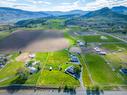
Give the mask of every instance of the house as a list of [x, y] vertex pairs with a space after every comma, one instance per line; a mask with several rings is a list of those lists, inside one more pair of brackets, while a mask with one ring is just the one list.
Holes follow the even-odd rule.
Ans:
[[84, 46], [84, 43], [83, 42], [79, 42], [79, 46]]
[[100, 52], [101, 50], [97, 47], [94, 48], [94, 49], [96, 52]]
[[76, 73], [74, 67], [75, 66], [71, 66], [67, 68], [66, 68], [64, 72], [70, 75], [75, 78], [79, 78], [79, 77]]
[[106, 55], [107, 53], [103, 51], [99, 52], [100, 55]]
[[3, 68], [4, 67], [3, 63], [0, 63], [0, 68]]
[[65, 71], [66, 73], [75, 74], [74, 70], [74, 66], [71, 66], [65, 69]]
[[101, 50], [100, 48], [96, 47], [94, 49], [98, 54], [102, 55], [106, 55], [107, 53], [106, 52]]
[[30, 54], [29, 57], [31, 58], [35, 58], [35, 54]]
[[77, 39], [77, 44], [80, 46], [84, 46], [85, 45], [82, 41], [78, 40]]
[[38, 71], [37, 70], [35, 67], [34, 67], [28, 67], [30, 73], [32, 74]]
[[77, 40], [77, 43], [80, 43], [80, 40]]
[[72, 55], [71, 56], [71, 62], [79, 62], [78, 58], [76, 57], [78, 56]]
[[40, 63], [39, 61], [36, 61], [32, 63], [33, 66]]
[[126, 75], [127, 75], [127, 69], [123, 68], [119, 70], [121, 71], [120, 72]]

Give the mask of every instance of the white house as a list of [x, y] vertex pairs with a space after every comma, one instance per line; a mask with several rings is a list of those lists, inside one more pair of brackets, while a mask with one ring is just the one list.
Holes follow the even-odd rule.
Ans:
[[35, 58], [35, 54], [30, 54], [29, 57], [31, 58]]
[[106, 52], [102, 51], [103, 52], [99, 52], [99, 54], [104, 55], [108, 54]]
[[37, 69], [33, 67], [28, 67], [30, 72], [30, 73], [34, 74], [33, 73], [37, 72]]

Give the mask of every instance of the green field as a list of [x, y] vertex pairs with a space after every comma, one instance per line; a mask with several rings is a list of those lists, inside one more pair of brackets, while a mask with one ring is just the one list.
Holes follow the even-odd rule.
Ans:
[[112, 51], [124, 50], [127, 49], [127, 44], [123, 43], [113, 43], [109, 44], [103, 44], [102, 43], [101, 48], [106, 49]]
[[105, 88], [103, 87], [114, 86], [114, 84], [117, 88], [117, 85], [124, 85], [125, 83], [124, 79], [123, 81], [122, 78], [120, 76], [119, 77], [117, 72], [113, 72], [112, 69], [111, 67], [110, 69], [110, 67], [102, 57], [97, 54], [91, 53], [89, 53], [85, 55], [84, 56], [86, 60], [86, 63], [90, 72], [92, 79], [94, 83], [94, 85], [101, 86], [99, 87]]
[[86, 62], [85, 63], [85, 58], [82, 57], [84, 56], [79, 56], [80, 60], [81, 64], [82, 63], [83, 70], [82, 73], [83, 71], [82, 76], [83, 82], [85, 87], [90, 87], [94, 86], [90, 77], [89, 73]]
[[114, 68], [119, 69], [121, 67], [125, 67], [126, 69], [127, 65], [126, 67], [127, 61], [127, 51], [123, 51], [123, 52], [109, 53], [104, 57], [107, 59], [111, 64], [112, 62], [113, 67], [116, 67]]
[[1, 40], [6, 37], [11, 33], [7, 32], [0, 32], [0, 40]]
[[[100, 42], [98, 43], [103, 42], [120, 42], [120, 40], [118, 40], [110, 36], [104, 35], [90, 35], [86, 36], [80, 36], [78, 37], [87, 42]], [[103, 39], [104, 36], [105, 39]], [[102, 37], [102, 38], [101, 39], [101, 37]]]

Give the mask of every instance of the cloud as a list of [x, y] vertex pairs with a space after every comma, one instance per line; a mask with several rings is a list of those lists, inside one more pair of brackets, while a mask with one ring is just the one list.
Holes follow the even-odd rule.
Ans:
[[97, 0], [86, 4], [84, 8], [84, 10], [95, 10], [105, 7], [109, 7], [110, 8], [116, 6], [121, 6], [119, 5], [124, 6], [122, 5], [127, 6], [127, 0]]
[[37, 4], [35, 5], [41, 4], [50, 5], [51, 3], [52, 2], [48, 2], [40, 0], [39, 1], [37, 0], [27, 0], [25, 1], [29, 2], [33, 4]]
[[25, 10], [36, 11], [68, 11], [72, 10], [79, 9], [87, 11], [95, 10], [105, 7], [109, 7], [118, 6], [122, 5], [127, 6], [127, 0], [63, 0], [65, 1], [61, 0], [61, 2], [59, 2], [56, 0], [51, 0], [53, 1], [49, 0], [1, 0], [0, 2], [0, 6], [3, 7], [9, 7], [21, 9]]

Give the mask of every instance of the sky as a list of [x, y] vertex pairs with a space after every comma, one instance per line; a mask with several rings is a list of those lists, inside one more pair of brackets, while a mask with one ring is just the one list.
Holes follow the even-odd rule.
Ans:
[[0, 0], [0, 7], [9, 7], [19, 9], [31, 11], [63, 11], [78, 10], [92, 11], [95, 10], [105, 7], [123, 6], [127, 6], [127, 0]]

